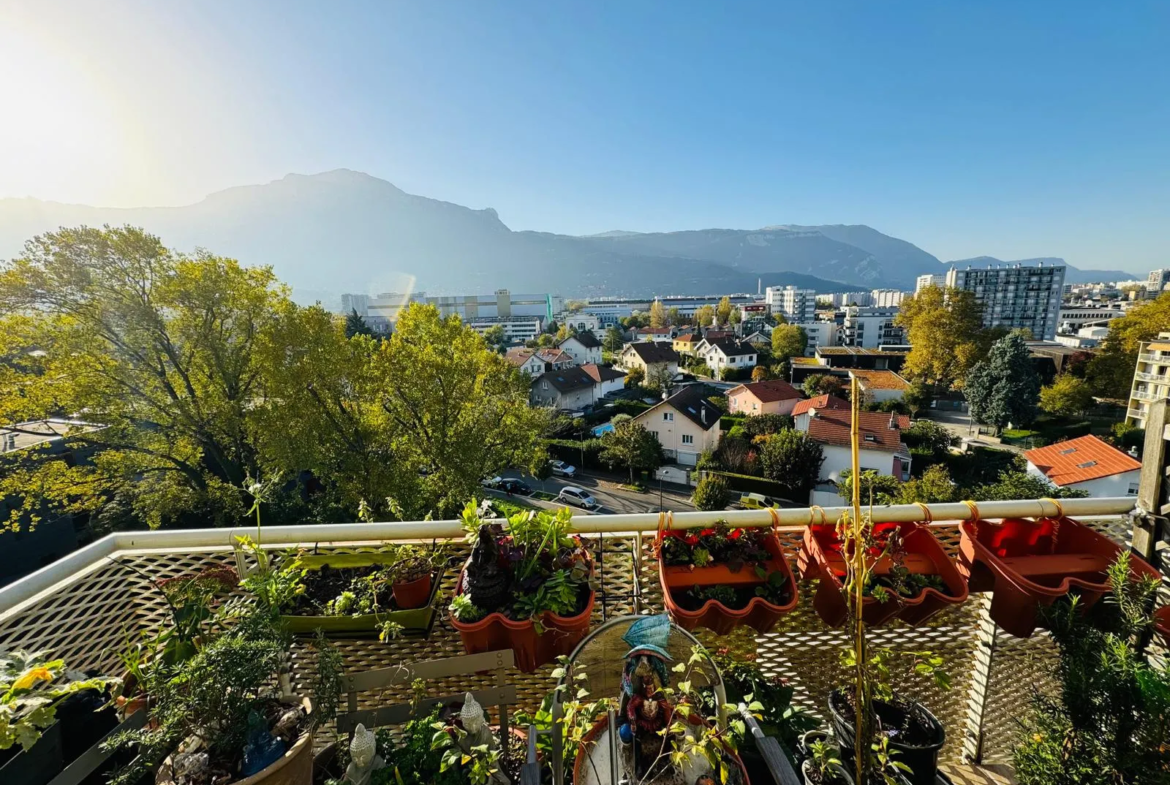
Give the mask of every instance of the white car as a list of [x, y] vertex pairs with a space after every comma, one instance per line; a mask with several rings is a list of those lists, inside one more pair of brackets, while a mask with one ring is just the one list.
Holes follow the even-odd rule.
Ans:
[[567, 486], [561, 490], [557, 497], [559, 501], [588, 510], [596, 510], [600, 506], [594, 497], [591, 496], [588, 492], [581, 488], [573, 486]]
[[559, 460], [552, 460], [550, 463], [553, 475], [558, 476], [571, 477], [575, 476], [576, 470], [574, 466], [565, 463]]

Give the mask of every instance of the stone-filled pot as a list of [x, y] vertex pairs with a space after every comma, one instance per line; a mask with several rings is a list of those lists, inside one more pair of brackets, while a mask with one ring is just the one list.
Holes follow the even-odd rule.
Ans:
[[[230, 785], [313, 785], [313, 733], [306, 729], [282, 757], [258, 773], [235, 782]], [[175, 785], [172, 767], [172, 756], [168, 756], [158, 768], [155, 779], [156, 785]], [[312, 705], [308, 698], [293, 699], [294, 704], [299, 702], [305, 709], [307, 715], [311, 715]]]
[[[926, 735], [931, 740], [924, 744], [908, 744], [899, 740], [897, 731], [890, 736], [889, 747], [898, 752], [896, 759], [909, 767], [913, 773], [906, 777], [912, 785], [935, 785], [938, 774], [938, 755], [946, 739], [945, 729], [936, 717], [922, 705], [912, 701], [908, 701], [915, 715], [926, 722]], [[847, 769], [853, 765], [854, 755], [855, 727], [853, 711], [844, 692], [838, 689], [831, 692], [828, 701], [831, 724], [841, 750], [841, 758]], [[898, 705], [875, 699], [873, 704], [876, 714], [883, 727], [901, 728], [908, 711]]]
[[[971, 591], [993, 591], [990, 616], [1003, 630], [1016, 637], [1030, 637], [1038, 625], [1039, 611], [1076, 588], [1079, 595], [1079, 608], [1084, 612], [1110, 591], [1107, 569], [1122, 551], [1121, 547], [1104, 535], [1070, 518], [1006, 519], [1001, 523], [979, 520], [961, 523], [960, 569], [968, 578]], [[1155, 569], [1137, 557], [1130, 560], [1131, 576], [1135, 578], [1142, 574], [1160, 577]]]
[[[517, 666], [522, 672], [530, 673], [562, 656], [570, 654], [588, 631], [597, 593], [590, 587], [587, 603], [579, 614], [567, 618], [548, 612], [541, 617], [543, 631], [538, 633], [533, 620], [515, 621], [497, 611], [476, 622], [464, 623], [450, 615], [450, 623], [459, 633], [466, 652], [470, 654], [507, 649], [513, 650]], [[457, 580], [456, 597], [463, 593], [467, 566], [466, 563]], [[585, 558], [589, 566], [590, 578], [595, 573], [591, 554], [585, 549]]]
[[[911, 597], [898, 596], [881, 603], [874, 597], [864, 598], [862, 616], [868, 626], [879, 626], [896, 617], [917, 627], [949, 606], [964, 602], [968, 596], [967, 581], [927, 526], [917, 523], [902, 523], [878, 523], [874, 525], [875, 535], [898, 530], [905, 550], [901, 565], [912, 573], [937, 575], [947, 587], [946, 594], [928, 586]], [[819, 579], [813, 607], [824, 622], [833, 627], [840, 627], [847, 619], [848, 609], [841, 578], [845, 575], [846, 567], [835, 525], [831, 524], [813, 524], [806, 527], [798, 557], [798, 566], [803, 579]], [[888, 555], [874, 565], [874, 574], [888, 573], [893, 564]]]
[[414, 580], [403, 582], [397, 582], [392, 585], [393, 596], [400, 609], [405, 610], [420, 608], [427, 605], [429, 597], [431, 593], [432, 575], [428, 574]]

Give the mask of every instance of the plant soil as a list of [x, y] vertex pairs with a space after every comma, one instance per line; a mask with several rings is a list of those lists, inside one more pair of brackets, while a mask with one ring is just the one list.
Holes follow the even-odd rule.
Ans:
[[[734, 602], [725, 602], [719, 597], [696, 596], [692, 590], [673, 590], [671, 594], [672, 598], [677, 605], [687, 611], [698, 611], [710, 599], [715, 599], [730, 610], [740, 610], [747, 607], [751, 600], [757, 598], [756, 586], [761, 584], [749, 584], [736, 587], [720, 587], [721, 590], [728, 590], [734, 593], [735, 597]], [[761, 597], [766, 601], [776, 605], [785, 605], [791, 598], [789, 588], [785, 587], [781, 593], [779, 601], [774, 598]]]
[[[229, 785], [243, 778], [239, 772], [243, 759], [243, 749], [231, 755], [212, 756], [209, 761], [209, 776], [206, 782], [210, 785]], [[294, 708], [273, 698], [263, 706], [264, 717], [271, 730], [285, 713]], [[286, 742], [286, 751], [295, 744], [307, 727], [307, 718], [302, 708], [300, 719], [289, 737], [280, 737]]]
[[[345, 591], [353, 591], [361, 596], [364, 591], [360, 581], [370, 576], [386, 570], [386, 566], [374, 565], [359, 567], [335, 568], [325, 565], [319, 569], [308, 571], [303, 578], [304, 591], [289, 615], [325, 615], [326, 604], [336, 599]], [[380, 613], [398, 610], [397, 603], [393, 601], [392, 583], [388, 579], [379, 587], [375, 598]]]
[[[879, 703], [876, 713], [876, 733], [889, 732], [892, 741], [904, 747], [930, 747], [938, 742], [933, 733], [933, 727], [929, 720], [921, 713], [919, 704], [908, 701], [895, 695], [892, 701]], [[855, 690], [850, 687], [830, 694], [830, 700], [833, 709], [850, 720], [856, 716]]]

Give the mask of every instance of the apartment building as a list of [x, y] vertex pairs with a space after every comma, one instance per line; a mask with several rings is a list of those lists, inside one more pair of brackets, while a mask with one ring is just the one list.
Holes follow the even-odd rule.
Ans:
[[905, 330], [894, 323], [899, 310], [895, 307], [846, 307], [839, 333], [839, 345], [875, 349], [883, 345], [900, 345], [906, 342]]
[[895, 289], [876, 289], [871, 291], [870, 305], [881, 308], [896, 308], [900, 306], [903, 299], [907, 296], [907, 292]]
[[1065, 306], [1060, 309], [1058, 315], [1058, 326], [1061, 333], [1072, 334], [1084, 327], [1091, 325], [1104, 324], [1116, 318], [1123, 316], [1125, 312], [1119, 308], [1112, 307], [1105, 305], [1088, 305], [1084, 306]]
[[1148, 292], [1156, 295], [1161, 293], [1170, 282], [1170, 267], [1163, 269], [1157, 269], [1150, 272], [1148, 276], [1146, 287]]
[[917, 276], [915, 292], [916, 293], [929, 286], [946, 287], [946, 274], [924, 274]]
[[828, 299], [834, 307], [839, 308], [852, 305], [861, 306], [868, 306], [872, 304], [872, 292], [847, 292], [845, 293], [836, 293], [828, 295], [822, 295], [821, 299]]
[[[387, 293], [376, 295], [342, 294], [342, 311], [347, 314], [355, 310], [377, 329], [391, 327], [397, 320], [399, 314], [409, 303], [421, 303], [435, 306], [443, 317], [457, 316], [472, 326], [485, 325], [485, 329], [495, 323], [505, 323], [510, 319], [538, 320], [542, 325], [552, 319], [553, 314], [563, 310], [563, 298], [548, 294], [514, 294], [504, 288], [491, 294], [481, 295], [428, 296], [425, 292], [407, 293]], [[526, 328], [516, 327], [517, 332], [527, 332]]]
[[765, 302], [772, 314], [782, 314], [788, 322], [793, 323], [812, 322], [815, 318], [817, 294], [813, 289], [802, 289], [792, 285], [784, 287], [767, 287], [765, 291]]
[[983, 326], [1001, 326], [1010, 329], [1028, 328], [1035, 339], [1054, 340], [1057, 330], [1065, 270], [1064, 266], [1046, 265], [1029, 266], [1016, 264], [983, 268], [951, 269], [947, 274], [945, 285], [973, 292], [983, 309]]
[[1158, 400], [1170, 398], [1170, 332], [1161, 332], [1155, 341], [1141, 342], [1127, 412], [1127, 422], [1144, 429], [1149, 404]]

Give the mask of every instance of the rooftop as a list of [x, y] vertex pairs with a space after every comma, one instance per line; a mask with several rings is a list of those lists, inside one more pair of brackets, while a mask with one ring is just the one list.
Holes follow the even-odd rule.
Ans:
[[641, 419], [663, 407], [670, 407], [690, 420], [704, 430], [709, 430], [717, 425], [722, 415], [721, 411], [703, 396], [700, 385], [690, 385], [683, 388], [666, 399], [638, 415], [635, 419]]
[[908, 352], [897, 350], [888, 350], [848, 346], [832, 346], [828, 347], [816, 347], [816, 355], [839, 356], [905, 356]]
[[597, 383], [625, 378], [626, 374], [607, 365], [601, 365], [590, 363], [580, 366], [580, 369]]
[[892, 371], [884, 370], [867, 370], [849, 369], [850, 376], [857, 378], [864, 389], [875, 390], [906, 390], [910, 384], [902, 377]]
[[[859, 412], [860, 446], [862, 450], [876, 450], [894, 453], [908, 453], [908, 449], [901, 439], [901, 429], [909, 426], [908, 416], [876, 412]], [[849, 411], [825, 409], [817, 411], [808, 424], [808, 435], [819, 443], [847, 447], [851, 446], [851, 420]]]
[[623, 351], [632, 350], [646, 364], [678, 362], [679, 356], [668, 342], [659, 342], [648, 341], [628, 344]]
[[749, 343], [742, 343], [733, 339], [717, 339], [709, 341], [710, 346], [718, 349], [727, 357], [752, 355], [758, 353], [757, 349]]
[[570, 340], [575, 340], [585, 348], [601, 348], [601, 343], [592, 331], [587, 330], [572, 334], [563, 340], [557, 345], [562, 345]]
[[793, 416], [804, 414], [813, 409], [819, 410], [830, 409], [849, 411], [850, 407], [849, 402], [838, 397], [828, 394], [824, 394], [805, 400], [799, 401], [795, 406], [792, 412]]
[[596, 380], [581, 367], [575, 366], [556, 370], [548, 371], [534, 378], [533, 385], [548, 381], [558, 392], [565, 393], [592, 387]]
[[802, 398], [802, 393], [787, 382], [778, 380], [765, 380], [741, 385], [728, 391], [728, 396], [741, 392], [749, 393], [762, 403], [766, 403], [784, 400], [797, 399]]
[[1092, 435], [1068, 440], [1025, 452], [1025, 458], [1058, 487], [1112, 476], [1141, 469], [1142, 464], [1134, 458]]

